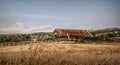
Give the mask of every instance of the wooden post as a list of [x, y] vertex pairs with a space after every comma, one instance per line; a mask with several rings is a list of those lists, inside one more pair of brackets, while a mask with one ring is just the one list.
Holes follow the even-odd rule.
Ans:
[[67, 36], [68, 40], [70, 40], [70, 35], [68, 33]]

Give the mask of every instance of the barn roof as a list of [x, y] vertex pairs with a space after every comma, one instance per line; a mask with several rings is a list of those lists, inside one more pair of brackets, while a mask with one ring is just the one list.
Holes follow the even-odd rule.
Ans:
[[55, 29], [53, 33], [59, 36], [66, 36], [68, 35], [72, 36], [76, 36], [89, 37], [93, 37], [93, 36], [90, 32], [86, 30], [74, 29]]

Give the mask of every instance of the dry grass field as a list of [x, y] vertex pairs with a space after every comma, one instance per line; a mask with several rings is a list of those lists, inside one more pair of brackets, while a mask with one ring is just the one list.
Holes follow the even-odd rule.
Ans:
[[120, 65], [120, 44], [118, 43], [105, 43], [101, 44], [93, 43], [81, 43], [65, 42], [49, 42], [51, 43], [46, 42], [43, 42], [39, 43], [34, 43], [18, 45], [5, 46], [1, 46], [0, 49], [0, 65]]

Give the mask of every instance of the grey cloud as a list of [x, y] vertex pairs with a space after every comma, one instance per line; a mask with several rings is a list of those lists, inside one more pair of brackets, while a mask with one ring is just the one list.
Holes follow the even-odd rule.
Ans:
[[20, 23], [18, 18], [16, 17], [2, 16], [0, 16], [0, 33], [15, 33], [19, 32], [19, 30], [23, 28], [23, 24]]
[[4, 34], [9, 33], [26, 33], [39, 32], [46, 32], [51, 31], [52, 25], [47, 25], [45, 24], [46, 25], [42, 25], [34, 24], [36, 25], [30, 24], [32, 25], [27, 26], [27, 24], [26, 24], [22, 22], [21, 22], [20, 18], [12, 16], [0, 16], [0, 32], [1, 34], [6, 33]]

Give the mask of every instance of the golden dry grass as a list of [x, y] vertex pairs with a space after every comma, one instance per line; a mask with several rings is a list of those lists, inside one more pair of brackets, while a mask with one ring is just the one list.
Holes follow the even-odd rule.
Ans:
[[82, 43], [80, 44], [76, 44], [72, 42], [52, 42], [50, 43], [46, 42], [42, 42], [40, 43], [34, 43], [23, 45], [9, 46], [5, 46], [0, 48], [0, 65], [120, 65], [120, 44], [118, 43], [105, 43], [101, 44], [93, 43], [86, 44]]

